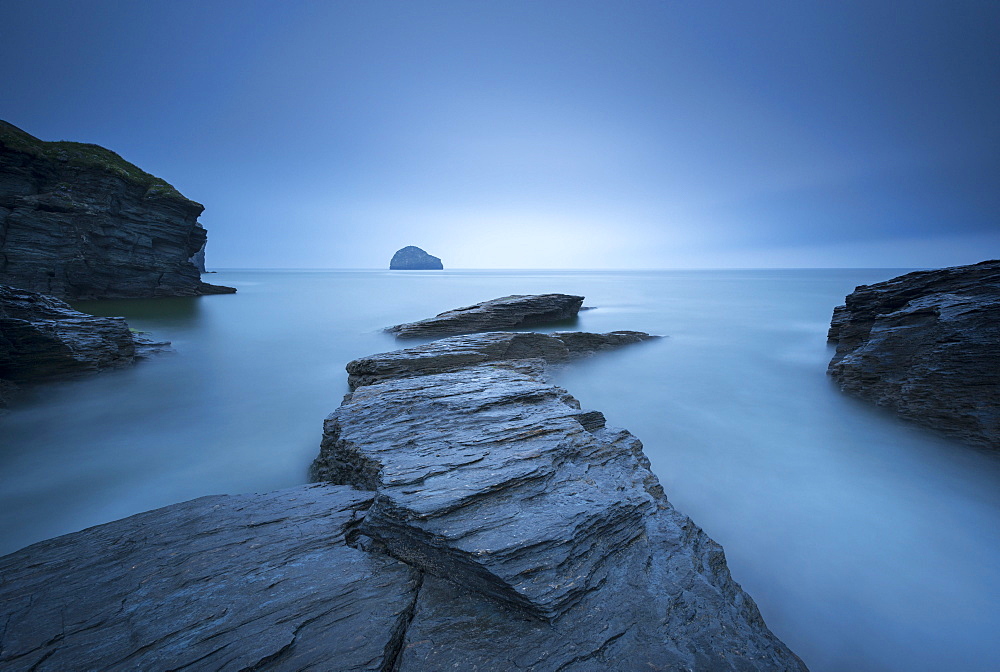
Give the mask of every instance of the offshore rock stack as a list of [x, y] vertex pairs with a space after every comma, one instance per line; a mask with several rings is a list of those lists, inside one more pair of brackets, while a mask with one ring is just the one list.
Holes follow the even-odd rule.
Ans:
[[390, 260], [390, 270], [443, 270], [443, 265], [441, 259], [429, 254], [419, 247], [413, 246], [407, 246], [397, 251]]

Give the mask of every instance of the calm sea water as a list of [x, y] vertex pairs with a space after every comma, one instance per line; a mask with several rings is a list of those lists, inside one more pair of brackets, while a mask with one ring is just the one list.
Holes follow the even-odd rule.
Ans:
[[947, 670], [994, 672], [1000, 668], [1000, 460], [926, 433], [839, 393], [824, 374], [832, 352], [824, 340], [831, 312], [856, 285], [888, 279], [899, 270], [548, 272], [228, 271], [210, 277], [212, 282], [239, 287], [237, 295], [176, 299], [88, 302], [77, 307], [100, 315], [125, 315], [132, 326], [173, 342], [176, 351], [126, 370], [40, 389], [24, 398], [0, 424], [0, 552], [116, 518], [206, 494], [264, 491], [303, 483], [320, 441], [322, 421], [347, 392], [344, 364], [352, 358], [397, 347], [379, 328], [489, 298], [515, 293], [566, 292], [588, 297], [576, 328], [593, 331], [637, 328], [669, 338], [580, 361], [557, 374], [557, 381], [590, 407], [639, 436], [671, 500], [725, 547], [733, 575], [754, 596], [771, 628], [817, 672]]

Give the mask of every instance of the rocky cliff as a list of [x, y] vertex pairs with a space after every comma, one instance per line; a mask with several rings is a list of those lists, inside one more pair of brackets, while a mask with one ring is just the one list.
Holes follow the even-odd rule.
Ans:
[[230, 288], [203, 283], [191, 259], [203, 248], [208, 233], [196, 222], [204, 207], [184, 197], [165, 181], [148, 174], [111, 151], [95, 145], [71, 142], [44, 142], [7, 123], [0, 121], [0, 283], [69, 299], [190, 295], [235, 292]]
[[441, 259], [429, 254], [422, 249], [414, 246], [408, 246], [399, 250], [395, 253], [390, 261], [390, 270], [443, 270], [443, 265]]
[[881, 283], [858, 287], [834, 312], [829, 333], [829, 340], [838, 346], [829, 367], [829, 373], [845, 391], [891, 409], [906, 418], [978, 446], [1000, 451], [1000, 261], [988, 261], [973, 265], [910, 273]]

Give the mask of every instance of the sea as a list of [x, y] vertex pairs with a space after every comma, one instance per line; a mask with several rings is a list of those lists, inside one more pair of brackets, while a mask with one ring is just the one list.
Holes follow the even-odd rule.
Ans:
[[825, 373], [834, 349], [825, 340], [832, 311], [855, 286], [886, 280], [904, 269], [803, 270], [533, 271], [225, 270], [204, 279], [238, 288], [237, 295], [82, 302], [73, 305], [92, 314], [126, 317], [132, 327], [173, 343], [173, 350], [126, 369], [30, 390], [0, 420], [0, 553], [150, 509], [210, 494], [260, 492], [303, 484], [320, 442], [323, 421], [348, 391], [344, 366], [351, 359], [401, 346], [381, 328], [509, 294], [561, 292], [586, 296], [586, 309], [569, 328], [588, 331], [641, 330], [666, 337], [575, 362], [556, 372], [555, 383], [640, 438], [670, 501], [724, 547], [733, 576], [756, 601], [769, 627], [816, 672], [951, 671], [996, 672], [1000, 661], [1000, 460], [900, 420], [881, 409], [842, 394]]

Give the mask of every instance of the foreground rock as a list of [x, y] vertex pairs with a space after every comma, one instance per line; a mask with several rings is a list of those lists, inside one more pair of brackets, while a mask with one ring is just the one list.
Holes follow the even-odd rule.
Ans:
[[393, 256], [390, 262], [390, 270], [443, 270], [443, 265], [441, 259], [431, 255], [420, 248], [413, 246], [407, 246], [397, 251]]
[[[358, 670], [412, 672], [443, 670], [603, 671], [608, 670], [805, 670], [803, 663], [767, 630], [752, 600], [731, 580], [721, 548], [669, 504], [634, 436], [606, 426], [600, 412], [584, 412], [567, 392], [544, 382], [545, 359], [497, 359], [441, 373], [428, 373], [425, 359], [412, 349], [413, 375], [403, 375], [402, 359], [395, 363], [397, 377], [357, 388], [328, 420], [321, 452], [314, 466], [317, 476], [354, 485], [311, 485], [263, 495], [207, 497], [153, 511], [30, 546], [0, 560], [0, 666], [5, 670]], [[487, 351], [497, 346], [496, 333], [470, 337], [462, 347]], [[580, 335], [579, 341], [610, 346], [614, 335]]]
[[69, 142], [44, 142], [0, 120], [0, 283], [70, 299], [168, 296], [231, 293], [235, 289], [203, 283], [192, 259], [203, 248], [208, 234], [197, 221], [204, 207], [184, 197], [166, 182], [147, 173], [108, 150], [97, 145]]
[[361, 515], [375, 494], [338, 486], [312, 485], [261, 495], [207, 497], [149, 512], [27, 547], [0, 560], [0, 618], [3, 622], [0, 668], [10, 671], [123, 670], [391, 670], [419, 589], [421, 572], [385, 555], [364, 552], [348, 545]]
[[74, 310], [60, 299], [0, 284], [0, 407], [5, 406], [15, 386], [48, 381], [132, 365], [136, 358], [163, 349], [167, 344], [154, 342], [132, 332], [123, 318], [91, 316]]
[[416, 322], [397, 325], [387, 328], [388, 332], [395, 334], [397, 338], [435, 338], [459, 334], [466, 334], [541, 325], [575, 319], [585, 297], [562, 294], [543, 294], [539, 295], [515, 295], [494, 299], [477, 304], [444, 312], [434, 317]]
[[978, 446], [1000, 450], [1000, 261], [987, 261], [979, 264], [911, 273], [877, 284], [858, 287], [834, 313], [828, 338], [838, 346], [828, 371], [844, 390], [892, 410], [909, 419]]
[[[519, 338], [500, 341], [496, 333], [441, 341], [352, 363], [379, 381], [358, 386], [326, 421], [321, 453], [313, 465], [314, 477], [374, 492], [373, 502], [357, 529], [360, 547], [397, 558], [425, 574], [404, 638], [399, 670], [803, 670], [803, 664], [768, 630], [751, 598], [730, 578], [722, 549], [668, 502], [637, 439], [626, 431], [606, 427], [603, 414], [584, 410], [566, 391], [545, 382], [545, 359], [519, 359]], [[529, 353], [567, 345], [555, 334], [524, 349]], [[433, 373], [428, 361], [447, 361], [447, 372]], [[512, 359], [504, 359], [494, 350], [505, 347]], [[468, 366], [454, 366], [466, 356], [473, 360]]]

